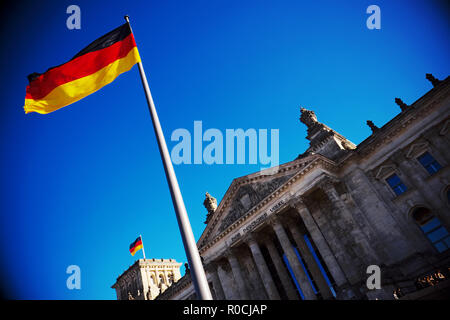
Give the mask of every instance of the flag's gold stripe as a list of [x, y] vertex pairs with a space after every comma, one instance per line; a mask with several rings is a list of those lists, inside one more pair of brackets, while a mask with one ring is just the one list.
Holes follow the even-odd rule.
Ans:
[[37, 112], [42, 114], [46, 114], [61, 108], [77, 101], [98, 90], [104, 86], [112, 82], [119, 75], [131, 69], [134, 64], [141, 61], [138, 50], [135, 46], [126, 56], [113, 62], [100, 70], [90, 75], [61, 85], [52, 90], [48, 95], [43, 98], [38, 100], [30, 99], [25, 99], [25, 104], [24, 108], [26, 113], [33, 112]]
[[134, 249], [131, 253], [131, 254], [133, 257], [135, 253], [139, 250], [143, 248], [143, 245], [138, 245], [138, 246], [134, 248]]

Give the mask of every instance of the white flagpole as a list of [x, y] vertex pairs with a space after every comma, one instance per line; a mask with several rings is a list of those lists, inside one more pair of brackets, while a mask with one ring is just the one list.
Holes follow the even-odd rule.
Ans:
[[[183, 243], [191, 272], [192, 281], [198, 298], [202, 300], [212, 300], [212, 296], [210, 290], [192, 230], [185, 207], [184, 203], [170, 157], [156, 110], [147, 81], [142, 62], [138, 62], [139, 71], [146, 96], [147, 102], [153, 125], [165, 171], [178, 223]], [[125, 15], [125, 19], [129, 25], [129, 17]]]
[[140, 237], [142, 243], [142, 247], [143, 257], [145, 261], [146, 259], [144, 247], [142, 236], [141, 234]]

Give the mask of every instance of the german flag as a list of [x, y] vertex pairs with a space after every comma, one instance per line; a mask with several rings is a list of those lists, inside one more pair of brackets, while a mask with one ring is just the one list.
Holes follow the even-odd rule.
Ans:
[[25, 106], [24, 104], [25, 113], [36, 112], [43, 114], [47, 114], [77, 101], [98, 90], [111, 82], [121, 74], [131, 69], [133, 65], [141, 61], [129, 23], [126, 23], [93, 42], [77, 54], [69, 61], [63, 64], [49, 69], [44, 74], [34, 73], [28, 76], [29, 84], [26, 89]]
[[129, 250], [132, 256], [139, 250], [143, 248], [143, 245], [142, 240], [140, 235], [130, 246]]

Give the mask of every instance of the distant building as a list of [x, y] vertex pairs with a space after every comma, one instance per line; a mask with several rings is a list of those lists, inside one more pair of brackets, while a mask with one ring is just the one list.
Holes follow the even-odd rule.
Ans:
[[[410, 299], [442, 298], [450, 294], [450, 76], [441, 81], [428, 74], [426, 77], [434, 87], [410, 106], [396, 98], [400, 113], [384, 125], [378, 127], [371, 121], [366, 121], [373, 133], [357, 145], [319, 121], [313, 111], [301, 108], [300, 121], [307, 126], [307, 138], [310, 142], [309, 148], [292, 161], [270, 169], [234, 179], [220, 203], [207, 193], [204, 204], [208, 211], [205, 229], [197, 243], [203, 262], [212, 293], [215, 299]], [[196, 299], [189, 272], [156, 298], [165, 300]], [[367, 286], [367, 268], [372, 265], [379, 266], [381, 271], [381, 289], [370, 290]], [[354, 121], [349, 113], [348, 121]]]
[[111, 287], [116, 290], [117, 300], [152, 300], [181, 278], [179, 269], [181, 264], [172, 259], [139, 259], [132, 265], [121, 275], [117, 279], [116, 283]]

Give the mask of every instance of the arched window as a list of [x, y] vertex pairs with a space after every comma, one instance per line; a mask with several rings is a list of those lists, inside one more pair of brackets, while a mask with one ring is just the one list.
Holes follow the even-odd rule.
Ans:
[[168, 283], [170, 286], [173, 282], [173, 280], [174, 278], [172, 273], [168, 273]]
[[151, 280], [153, 285], [156, 285], [157, 283], [156, 278], [154, 274], [151, 274]]
[[450, 235], [447, 230], [442, 224], [438, 218], [433, 215], [431, 211], [427, 208], [423, 207], [419, 207], [414, 210], [412, 214], [413, 219], [414, 219], [429, 240], [438, 252], [443, 252], [450, 248]]
[[165, 284], [164, 274], [163, 276], [163, 274], [159, 274], [159, 277], [160, 283]]

